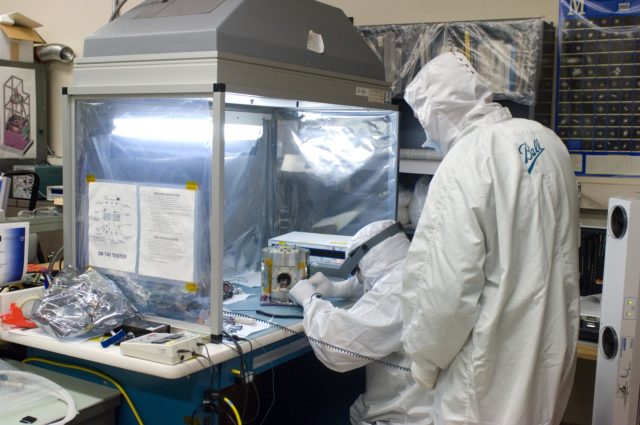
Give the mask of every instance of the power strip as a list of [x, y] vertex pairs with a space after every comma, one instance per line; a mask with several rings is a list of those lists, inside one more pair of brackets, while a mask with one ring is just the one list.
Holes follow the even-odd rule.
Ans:
[[120, 345], [121, 354], [138, 358], [171, 365], [179, 363], [191, 357], [193, 353], [201, 354], [201, 347], [197, 345], [202, 342], [202, 335], [188, 332], [179, 332], [177, 333], [151, 333], [129, 340], [123, 341]]

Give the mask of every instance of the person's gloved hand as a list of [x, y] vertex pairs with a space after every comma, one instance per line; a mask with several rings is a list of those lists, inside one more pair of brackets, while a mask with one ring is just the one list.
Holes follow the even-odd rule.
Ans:
[[312, 296], [318, 293], [318, 292], [314, 286], [309, 280], [304, 279], [297, 282], [289, 291], [289, 298], [298, 304], [303, 306], [311, 300]]
[[340, 298], [350, 299], [359, 297], [363, 291], [362, 285], [359, 284], [356, 279], [351, 279], [338, 282], [334, 282], [329, 279], [322, 273], [318, 272], [313, 275], [309, 280], [310, 283], [315, 286], [317, 292], [323, 297]]

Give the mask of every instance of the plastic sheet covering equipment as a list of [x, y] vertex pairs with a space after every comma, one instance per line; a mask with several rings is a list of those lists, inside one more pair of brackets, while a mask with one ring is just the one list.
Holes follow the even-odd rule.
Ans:
[[[381, 110], [333, 109], [258, 108], [228, 104], [225, 123], [224, 184], [224, 278], [233, 280], [260, 270], [261, 252], [269, 238], [292, 231], [302, 231], [350, 235], [368, 223], [381, 217], [393, 218], [395, 214], [397, 154], [397, 112]], [[213, 125], [210, 100], [205, 98], [138, 98], [94, 99], [76, 101], [76, 138], [77, 178], [76, 194], [77, 263], [81, 269], [91, 264], [88, 253], [89, 203], [89, 185], [96, 181], [174, 187], [197, 181], [195, 256], [195, 278], [193, 284], [107, 268], [100, 269], [116, 282], [141, 313], [187, 321], [206, 322], [209, 309], [209, 277], [211, 273], [210, 229], [207, 225], [209, 215]]]
[[392, 96], [403, 93], [406, 86], [428, 61], [445, 50], [456, 49], [464, 53], [494, 93], [496, 99], [509, 100], [530, 106], [534, 103], [539, 74], [540, 60], [542, 53], [543, 23], [542, 19], [521, 19], [515, 20], [402, 24], [364, 26], [358, 27], [368, 43], [385, 65], [386, 80], [392, 82]]

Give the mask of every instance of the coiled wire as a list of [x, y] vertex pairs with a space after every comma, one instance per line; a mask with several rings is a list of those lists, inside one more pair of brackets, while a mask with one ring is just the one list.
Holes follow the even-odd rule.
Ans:
[[59, 257], [63, 254], [64, 250], [64, 246], [62, 246], [55, 252], [51, 259], [47, 270], [47, 275], [51, 276], [55, 263], [59, 260]]
[[298, 335], [302, 335], [309, 341], [318, 345], [326, 347], [336, 351], [341, 352], [354, 357], [391, 368], [403, 371], [404, 372], [411, 373], [411, 369], [397, 364], [382, 360], [373, 358], [362, 354], [351, 351], [346, 349], [306, 335], [303, 332], [295, 331], [285, 326], [249, 315], [237, 312], [224, 310], [222, 314], [237, 316], [251, 319], [263, 323], [281, 330], [293, 336]]

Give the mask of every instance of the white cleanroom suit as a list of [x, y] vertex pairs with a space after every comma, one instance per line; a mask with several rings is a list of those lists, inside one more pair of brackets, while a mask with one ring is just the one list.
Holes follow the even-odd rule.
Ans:
[[[373, 247], [361, 260], [357, 275], [346, 281], [333, 283], [318, 273], [310, 279], [298, 282], [290, 291], [290, 296], [305, 308], [303, 323], [306, 334], [310, 337], [355, 353], [401, 366], [407, 370], [386, 366], [313, 342], [311, 346], [319, 360], [332, 370], [343, 372], [366, 366], [366, 390], [353, 404], [350, 411], [351, 422], [355, 425], [373, 424], [388, 425], [398, 424], [419, 425], [431, 425], [431, 394], [416, 384], [408, 370], [410, 363], [401, 346], [400, 337], [402, 329], [401, 293], [403, 263], [410, 243], [404, 233], [398, 233]], [[349, 252], [393, 224], [390, 220], [373, 222], [360, 230], [349, 243]], [[331, 302], [313, 295], [320, 293], [324, 297], [360, 298], [348, 309], [334, 307]]]
[[407, 87], [405, 98], [433, 142], [438, 143], [445, 156], [434, 177], [406, 259], [403, 281], [404, 347], [412, 362], [412, 376], [426, 388], [434, 388], [434, 420], [436, 424], [540, 425], [560, 423], [573, 384], [579, 321], [578, 280], [579, 214], [577, 185], [569, 155], [561, 140], [551, 131], [534, 121], [512, 118], [508, 110], [491, 101], [492, 97], [464, 56], [458, 53], [444, 53], [428, 63]]

